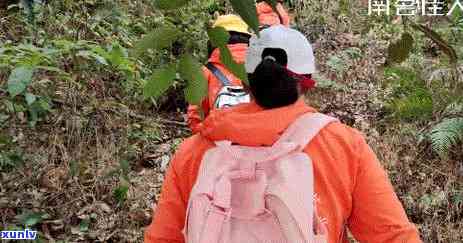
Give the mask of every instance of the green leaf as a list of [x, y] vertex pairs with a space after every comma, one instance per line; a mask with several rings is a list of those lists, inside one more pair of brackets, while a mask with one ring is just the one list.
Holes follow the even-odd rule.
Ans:
[[49, 218], [49, 215], [45, 213], [37, 212], [26, 212], [22, 214], [17, 216], [17, 218], [20, 222], [22, 224], [26, 226], [33, 226], [39, 223], [43, 220]]
[[42, 113], [43, 112], [47, 112], [51, 110], [50, 101], [51, 100], [47, 97], [43, 97], [38, 100], [39, 109], [40, 107]]
[[8, 156], [11, 161], [15, 164], [20, 164], [24, 162], [24, 158], [23, 155], [17, 152], [13, 152], [8, 155]]
[[122, 185], [118, 187], [113, 191], [113, 195], [117, 202], [121, 204], [122, 203], [126, 200], [129, 187], [125, 185]]
[[130, 169], [130, 165], [128, 160], [120, 160], [119, 162], [121, 170], [122, 170], [122, 174], [123, 178], [127, 181], [129, 181], [128, 174], [129, 176]]
[[92, 51], [93, 53], [101, 56], [105, 58], [106, 59], [110, 58], [109, 57], [109, 52], [105, 50], [105, 49], [100, 46], [95, 46], [91, 49], [91, 53]]
[[94, 52], [90, 51], [79, 51], [77, 54], [77, 56], [80, 56], [88, 59], [93, 58], [99, 63], [105, 65], [109, 65], [109, 64], [104, 57]]
[[111, 63], [115, 66], [119, 66], [125, 63], [127, 58], [127, 53], [125, 49], [121, 45], [117, 44], [115, 44], [109, 53], [108, 58]]
[[187, 81], [187, 85], [184, 91], [186, 99], [190, 104], [194, 104], [199, 105], [203, 99], [207, 94], [207, 81], [202, 73], [201, 66], [198, 61], [194, 59], [191, 55], [187, 54], [182, 56], [179, 63], [179, 72], [182, 78]]
[[0, 134], [0, 146], [4, 145], [8, 145], [11, 144], [12, 139], [8, 135]]
[[73, 160], [69, 162], [69, 170], [71, 177], [74, 177], [78, 175], [79, 171], [79, 165], [78, 161]]
[[162, 10], [170, 10], [177, 9], [183, 6], [189, 2], [189, 0], [154, 0], [154, 6]]
[[0, 153], [0, 172], [8, 172], [16, 168], [21, 165], [23, 165], [24, 160], [22, 156], [23, 155], [18, 153], [14, 151], [12, 152]]
[[144, 86], [143, 90], [143, 94], [146, 99], [153, 97], [158, 98], [172, 85], [176, 76], [176, 69], [175, 65], [171, 64], [168, 66], [154, 70], [153, 74], [148, 81]]
[[249, 86], [247, 75], [244, 64], [239, 64], [235, 62], [230, 51], [227, 46], [220, 48], [220, 57], [223, 64], [237, 77], [244, 83]]
[[239, 14], [244, 21], [252, 28], [257, 35], [258, 35], [259, 31], [259, 24], [255, 2], [254, 0], [229, 0], [232, 5], [234, 11]]
[[21, 66], [23, 67], [18, 67], [13, 70], [10, 75], [8, 81], [8, 91], [12, 97], [14, 97], [19, 94], [23, 92], [31, 82], [34, 70], [34, 68], [26, 66]]
[[25, 95], [25, 99], [28, 105], [29, 105], [33, 104], [36, 100], [36, 96], [35, 95], [30, 93], [26, 93]]
[[[23, 112], [27, 111], [26, 106], [25, 108], [22, 104], [16, 103], [12, 103], [13, 105], [13, 109], [9, 111], [14, 112]], [[11, 108], [10, 106], [9, 108]]]
[[230, 34], [222, 27], [216, 27], [214, 28], [208, 29], [207, 33], [211, 42], [212, 46], [217, 47], [222, 47], [226, 46], [230, 37]]
[[221, 60], [224, 65], [237, 77], [245, 83], [248, 84], [247, 75], [244, 65], [241, 65], [235, 62], [227, 46], [228, 40], [230, 36], [228, 32], [222, 27], [216, 27], [208, 30], [208, 34], [212, 44], [215, 47], [219, 47], [220, 49]]
[[107, 65], [109, 65], [108, 61], [111, 57], [110, 55], [106, 50], [99, 46], [95, 46], [92, 50], [91, 49], [90, 56], [97, 60], [100, 64]]
[[136, 57], [140, 56], [141, 54], [145, 52], [149, 49], [153, 49], [158, 50], [165, 48], [170, 47], [175, 40], [180, 36], [180, 32], [176, 29], [172, 27], [159, 27], [148, 34], [136, 43], [133, 53]]
[[33, 128], [39, 119], [39, 118], [47, 114], [51, 109], [49, 101], [50, 100], [45, 97], [41, 97], [41, 98], [37, 100], [33, 103], [29, 105], [28, 110], [29, 118], [28, 116], [29, 124]]
[[90, 223], [90, 219], [86, 218], [87, 219], [82, 219], [82, 220], [79, 225], [79, 230], [82, 232], [87, 232], [89, 228]]

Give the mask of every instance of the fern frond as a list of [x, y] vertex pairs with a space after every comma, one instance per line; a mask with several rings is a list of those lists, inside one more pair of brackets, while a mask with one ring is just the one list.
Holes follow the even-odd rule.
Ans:
[[431, 141], [433, 150], [437, 153], [443, 158], [447, 157], [450, 148], [463, 140], [463, 118], [450, 118], [452, 119], [447, 119], [433, 127], [431, 131], [430, 136]]

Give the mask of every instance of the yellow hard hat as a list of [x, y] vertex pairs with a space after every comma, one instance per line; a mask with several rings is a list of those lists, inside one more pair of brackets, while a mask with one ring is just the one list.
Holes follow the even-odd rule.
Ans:
[[214, 21], [213, 27], [223, 27], [225, 30], [248, 34], [251, 35], [248, 25], [238, 16], [236, 15], [230, 14], [228, 15], [223, 15], [219, 16], [215, 22]]

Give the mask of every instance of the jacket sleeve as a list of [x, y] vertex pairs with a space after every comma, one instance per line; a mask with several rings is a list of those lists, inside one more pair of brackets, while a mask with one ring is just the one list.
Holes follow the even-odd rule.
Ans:
[[375, 154], [367, 144], [361, 135], [357, 147], [358, 171], [356, 177], [353, 192], [351, 217], [348, 220], [349, 227], [355, 238], [361, 242], [401, 243], [416, 243], [421, 242], [418, 232], [414, 225], [408, 219], [401, 203], [396, 195], [385, 171], [380, 164]]
[[[188, 125], [192, 131], [193, 135], [194, 134], [198, 133], [200, 129], [200, 125], [202, 121], [200, 113], [200, 106], [196, 105], [192, 105], [190, 104], [187, 109], [187, 121]], [[210, 110], [209, 99], [209, 97], [206, 97], [205, 97], [201, 104], [204, 114], [204, 116], [207, 116]], [[210, 81], [210, 77], [208, 72], [204, 67], [203, 69], [203, 74], [208, 81], [208, 86], [211, 86]], [[210, 95], [208, 91], [208, 95], [209, 96]], [[211, 88], [208, 87], [208, 90]]]
[[201, 122], [201, 117], [199, 111], [199, 106], [195, 105], [189, 105], [187, 109], [187, 121], [188, 125], [192, 131], [193, 134], [195, 134], [199, 131], [199, 127]]
[[189, 186], [188, 177], [180, 171], [177, 171], [185, 165], [190, 163], [192, 159], [191, 146], [191, 140], [188, 139], [180, 145], [179, 149], [174, 155], [166, 172], [159, 200], [157, 204], [154, 208], [153, 218], [151, 224], [146, 228], [144, 236], [144, 243], [184, 243], [184, 238], [182, 231], [185, 221], [185, 217], [188, 198], [188, 190]]

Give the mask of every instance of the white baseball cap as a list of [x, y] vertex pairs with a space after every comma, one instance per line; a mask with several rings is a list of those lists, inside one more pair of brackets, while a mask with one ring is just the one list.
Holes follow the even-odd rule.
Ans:
[[245, 66], [247, 73], [253, 73], [264, 57], [262, 57], [263, 51], [268, 48], [278, 48], [285, 51], [288, 59], [287, 68], [291, 71], [298, 74], [311, 74], [315, 72], [315, 67], [314, 56], [311, 44], [303, 34], [296, 30], [280, 25], [277, 25], [266, 28], [260, 32], [260, 38], [254, 35], [251, 37], [248, 50], [247, 50]]

